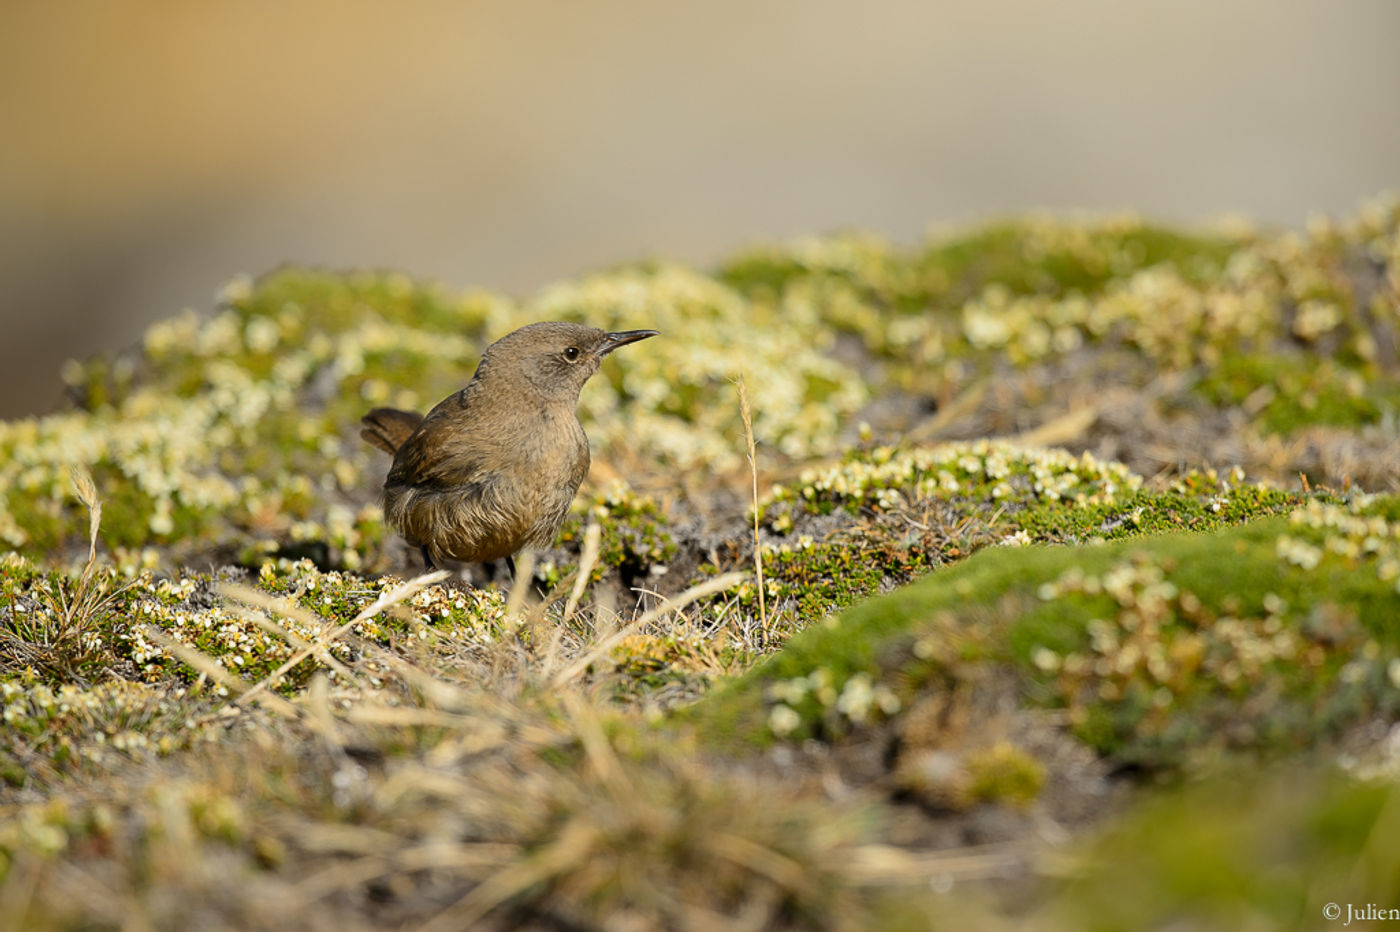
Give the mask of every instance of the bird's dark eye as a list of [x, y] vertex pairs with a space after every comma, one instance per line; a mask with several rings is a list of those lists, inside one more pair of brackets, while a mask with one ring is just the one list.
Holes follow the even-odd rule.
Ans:
[[574, 346], [569, 346], [564, 351], [564, 357], [569, 361], [576, 361], [580, 355], [580, 351], [578, 347]]

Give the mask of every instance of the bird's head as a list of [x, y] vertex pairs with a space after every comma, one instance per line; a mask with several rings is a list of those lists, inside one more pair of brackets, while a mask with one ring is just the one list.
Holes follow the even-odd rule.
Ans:
[[658, 334], [653, 330], [610, 332], [576, 323], [555, 321], [531, 324], [512, 332], [488, 347], [477, 370], [477, 378], [490, 380], [507, 392], [513, 383], [519, 390], [544, 399], [574, 402], [585, 382], [598, 371], [602, 358], [620, 347]]

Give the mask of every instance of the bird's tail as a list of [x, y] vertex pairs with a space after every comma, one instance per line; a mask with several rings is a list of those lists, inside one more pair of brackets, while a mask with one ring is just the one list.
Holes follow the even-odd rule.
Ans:
[[393, 456], [402, 444], [416, 429], [423, 420], [423, 415], [398, 409], [381, 407], [372, 410], [362, 418], [363, 427], [361, 431], [361, 438]]

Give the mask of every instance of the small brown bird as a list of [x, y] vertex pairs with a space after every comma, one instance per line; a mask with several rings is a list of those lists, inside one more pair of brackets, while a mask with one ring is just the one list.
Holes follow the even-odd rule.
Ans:
[[419, 548], [429, 566], [444, 568], [508, 558], [524, 547], [543, 549], [551, 544], [590, 465], [589, 442], [577, 417], [576, 407], [582, 386], [598, 370], [603, 356], [620, 347], [658, 334], [653, 330], [611, 332], [569, 322], [541, 322], [522, 327], [488, 346], [468, 386], [437, 404], [426, 416], [391, 408], [375, 408], [363, 418], [362, 438], [394, 456], [382, 497], [386, 519], [411, 545]]

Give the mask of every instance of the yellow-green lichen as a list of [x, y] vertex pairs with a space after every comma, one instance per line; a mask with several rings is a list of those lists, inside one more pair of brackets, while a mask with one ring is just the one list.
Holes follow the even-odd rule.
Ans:
[[837, 453], [866, 403], [895, 391], [946, 402], [1003, 365], [1034, 366], [1097, 347], [1129, 349], [1147, 364], [1118, 374], [1132, 382], [1178, 369], [1197, 379], [1199, 395], [1214, 405], [1242, 405], [1259, 430], [1285, 433], [1315, 422], [1382, 430], [1400, 400], [1396, 335], [1400, 314], [1400, 201], [1377, 200], [1343, 222], [1315, 224], [1308, 234], [1179, 237], [1127, 217], [1092, 223], [1034, 218], [904, 250], [870, 237], [832, 237], [752, 250], [711, 276], [668, 263], [626, 267], [559, 284], [522, 303], [478, 291], [462, 294], [398, 274], [284, 269], [257, 281], [232, 282], [213, 318], [188, 314], [151, 326], [137, 355], [71, 365], [65, 371], [79, 410], [0, 426], [0, 535], [10, 546], [41, 554], [61, 546], [74, 506], [65, 488], [71, 467], [89, 467], [99, 479], [112, 545], [241, 550], [249, 536], [297, 546], [319, 536], [326, 562], [355, 568], [377, 560], [384, 534], [376, 517], [347, 522], [330, 508], [357, 510], [369, 500], [383, 462], [354, 436], [358, 417], [377, 403], [422, 409], [462, 385], [488, 341], [532, 320], [555, 317], [612, 327], [656, 326], [663, 337], [609, 362], [583, 393], [580, 410], [600, 457], [691, 470], [726, 470], [743, 464], [742, 430], [730, 380], [745, 374], [762, 458], [798, 460]]

